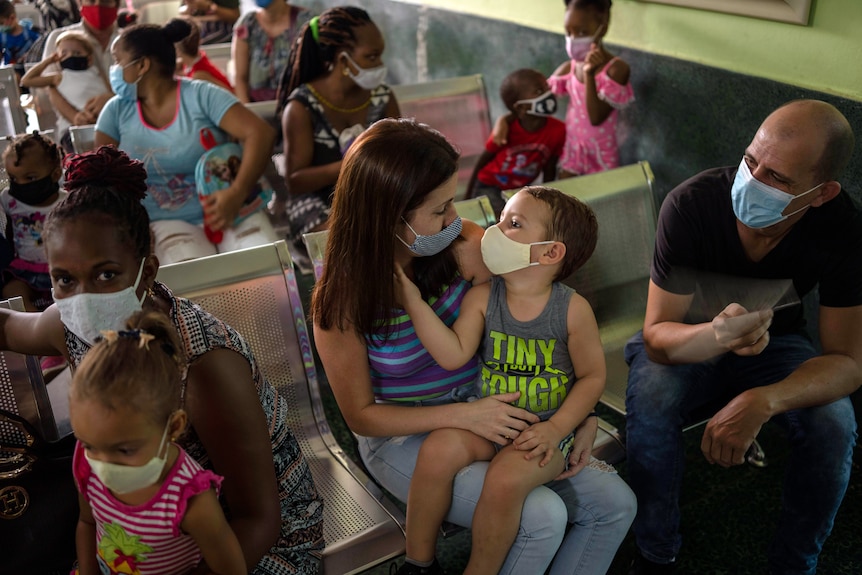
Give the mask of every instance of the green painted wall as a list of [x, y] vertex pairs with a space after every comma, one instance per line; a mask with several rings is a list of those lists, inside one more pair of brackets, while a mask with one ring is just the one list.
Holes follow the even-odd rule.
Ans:
[[[807, 27], [746, 17], [630, 0], [615, 0], [607, 42], [834, 94], [862, 101], [862, 0], [812, 0], [812, 14]], [[402, 1], [508, 21], [551, 32], [562, 33], [564, 0], [403, 0]]]

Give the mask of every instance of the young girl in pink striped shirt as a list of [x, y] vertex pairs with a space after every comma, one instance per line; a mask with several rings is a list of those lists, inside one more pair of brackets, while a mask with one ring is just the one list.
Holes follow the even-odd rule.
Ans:
[[216, 495], [223, 478], [204, 468], [174, 442], [186, 427], [187, 417], [182, 407], [184, 391], [181, 383], [185, 360], [176, 332], [168, 318], [157, 312], [138, 312], [127, 322], [127, 331], [105, 331], [80, 364], [73, 379], [70, 395], [71, 424], [78, 440], [72, 466], [80, 496], [80, 515], [77, 531], [78, 574], [123, 573], [173, 575], [189, 574], [205, 561], [207, 572], [228, 575], [248, 573], [238, 540], [228, 524]]

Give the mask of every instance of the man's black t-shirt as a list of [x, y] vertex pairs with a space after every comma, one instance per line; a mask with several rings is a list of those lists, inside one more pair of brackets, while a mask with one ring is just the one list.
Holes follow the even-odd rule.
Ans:
[[[656, 285], [669, 292], [695, 296], [686, 321], [692, 323], [709, 321], [729, 303], [736, 302], [751, 310], [774, 306], [779, 302], [779, 280], [790, 280], [800, 298], [819, 285], [820, 304], [829, 307], [845, 307], [862, 305], [862, 207], [844, 191], [818, 208], [810, 208], [783, 239], [759, 263], [749, 260], [739, 239], [730, 191], [736, 172], [736, 167], [709, 169], [680, 184], [667, 196], [660, 210], [651, 278]], [[803, 305], [794, 305], [776, 312], [770, 332], [774, 335], [804, 332]]]

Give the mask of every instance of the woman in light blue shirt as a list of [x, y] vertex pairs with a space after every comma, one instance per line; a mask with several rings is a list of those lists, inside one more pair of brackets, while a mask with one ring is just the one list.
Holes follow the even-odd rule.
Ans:
[[[189, 34], [188, 22], [176, 19], [163, 26], [141, 25], [128, 28], [112, 47], [113, 62], [110, 78], [115, 97], [106, 104], [96, 123], [95, 146], [114, 145], [145, 164], [148, 176], [148, 192], [145, 205], [152, 221], [156, 255], [163, 264], [189, 259], [273, 241], [277, 238], [264, 211], [259, 211], [232, 228], [235, 217], [270, 160], [274, 132], [264, 121], [244, 107], [231, 93], [209, 83], [175, 77], [176, 61], [174, 43]], [[231, 185], [199, 201], [195, 180], [195, 168], [205, 148], [200, 135], [207, 128], [221, 144], [235, 138], [243, 148], [243, 158]], [[223, 230], [223, 238], [217, 246], [209, 242], [202, 226], [204, 219], [211, 230]]]

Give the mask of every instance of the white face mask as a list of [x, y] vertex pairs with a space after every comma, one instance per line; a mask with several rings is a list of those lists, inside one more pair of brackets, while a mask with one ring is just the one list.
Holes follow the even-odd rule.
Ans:
[[527, 99], [516, 101], [514, 105], [527, 104], [531, 107], [526, 112], [534, 116], [545, 117], [553, 116], [557, 109], [557, 103], [555, 95], [549, 90], [539, 96], [531, 99]]
[[53, 298], [62, 322], [69, 330], [88, 344], [93, 345], [103, 330], [110, 330], [119, 331], [125, 329], [125, 323], [131, 315], [141, 310], [144, 297], [138, 298], [136, 292], [138, 288], [146, 258], [144, 258], [141, 263], [137, 277], [133, 285], [120, 291], [109, 293], [83, 293], [63, 298]]
[[[145, 464], [140, 466], [132, 466], [115, 464], [91, 459], [85, 451], [84, 455], [94, 474], [108, 489], [117, 494], [127, 494], [151, 486], [158, 481], [164, 468], [169, 450], [165, 448], [165, 442], [171, 421], [170, 416], [165, 427], [156, 455]], [[164, 451], [162, 457], [158, 455]]]
[[532, 266], [539, 265], [539, 262], [531, 262], [531, 246], [536, 245], [553, 244], [554, 240], [526, 244], [518, 242], [506, 236], [498, 225], [493, 225], [486, 230], [481, 241], [481, 251], [484, 263], [493, 274], [500, 275]]
[[365, 69], [358, 65], [346, 52], [340, 53], [347, 58], [349, 63], [359, 70], [355, 75], [348, 66], [348, 73], [355, 83], [360, 87], [367, 90], [371, 90], [381, 85], [384, 81], [387, 74], [387, 70], [386, 66], [382, 64], [376, 67]]

